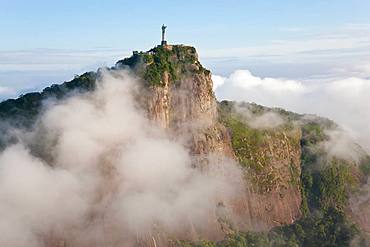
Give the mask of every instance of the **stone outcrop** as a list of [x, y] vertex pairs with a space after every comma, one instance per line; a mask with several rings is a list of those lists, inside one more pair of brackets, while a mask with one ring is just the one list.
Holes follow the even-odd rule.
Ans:
[[238, 202], [238, 214], [242, 220], [241, 224], [243, 229], [254, 229], [265, 230], [272, 227], [292, 223], [301, 216], [300, 207], [301, 203], [300, 178], [301, 167], [300, 166], [300, 157], [301, 153], [299, 145], [300, 135], [299, 129], [288, 134], [284, 131], [279, 132], [277, 129], [277, 133], [273, 135], [265, 134], [263, 142], [259, 145], [251, 147], [246, 139], [246, 149], [249, 145], [249, 150], [250, 154], [247, 158], [255, 167], [248, 167], [246, 170], [249, 185], [244, 195], [242, 195], [243, 199]]
[[[136, 73], [144, 79], [146, 94], [143, 104], [148, 113], [148, 117], [153, 120], [160, 126], [173, 133], [176, 138], [181, 139], [190, 150], [192, 155], [206, 155], [212, 153], [217, 153], [233, 158], [233, 152], [230, 145], [229, 136], [224, 126], [218, 122], [217, 111], [217, 103], [214, 95], [212, 89], [213, 84], [210, 71], [204, 69], [198, 60], [198, 56], [193, 47], [183, 46], [159, 46], [145, 53], [135, 53], [136, 58], [123, 60], [117, 63], [118, 67], [130, 66]], [[159, 60], [165, 65], [156, 67], [152, 64]], [[153, 77], [150, 73], [155, 74], [159, 73], [158, 81], [153, 81]]]
[[[237, 196], [227, 202], [220, 191], [220, 201], [215, 207], [203, 229], [196, 229], [189, 223], [183, 223], [186, 230], [174, 236], [191, 240], [206, 239], [218, 240], [235, 230], [265, 230], [277, 226], [291, 223], [300, 217], [301, 196], [300, 183], [301, 164], [300, 129], [295, 127], [266, 130], [255, 129], [232, 115], [231, 109], [222, 112], [222, 105], [218, 104], [214, 95], [211, 73], [200, 64], [197, 53], [193, 47], [178, 45], [157, 46], [147, 52], [136, 52], [130, 57], [118, 62], [112, 70], [129, 69], [141, 79], [142, 87], [139, 103], [145, 110], [150, 119], [169, 133], [171, 137], [182, 143], [189, 150], [194, 166], [202, 169], [204, 165], [210, 167], [215, 160], [239, 163], [243, 177], [229, 183], [239, 183], [242, 188]], [[18, 114], [29, 120], [29, 126], [40, 112], [42, 101], [50, 97], [61, 99], [68, 96], [70, 92], [77, 89], [83, 93], [95, 90], [95, 82], [100, 73], [89, 72], [61, 85], [54, 85], [40, 93], [26, 95], [16, 100], [10, 100], [0, 105], [0, 117], [5, 119]], [[133, 240], [126, 246], [160, 246], [171, 245], [165, 232], [158, 231]], [[45, 239], [47, 246], [80, 246], [77, 244], [67, 243], [62, 239], [53, 237]], [[27, 98], [38, 104], [27, 104]]]
[[[233, 236], [237, 237], [247, 231], [264, 231], [272, 229], [270, 233], [304, 242], [315, 243], [316, 236], [322, 234], [342, 240], [343, 234], [350, 238], [353, 221], [366, 239], [370, 239], [369, 194], [370, 155], [361, 150], [363, 160], [356, 162], [329, 155], [322, 144], [331, 140], [325, 131], [339, 128], [333, 121], [319, 117], [295, 114], [276, 108], [268, 108], [251, 103], [217, 102], [214, 94], [211, 73], [200, 64], [196, 50], [191, 46], [165, 44], [154, 48], [146, 52], [134, 52], [132, 56], [117, 62], [115, 66], [105, 70], [112, 71], [128, 70], [138, 78], [137, 104], [153, 123], [164, 129], [168, 136], [184, 146], [189, 152], [193, 167], [203, 172], [215, 172], [232, 185], [233, 193], [225, 193], [227, 184], [222, 183], [222, 187], [211, 200], [205, 199], [200, 202], [210, 202], [211, 211], [208, 209], [201, 225], [195, 224], [190, 220], [184, 220], [179, 228], [169, 230], [158, 224], [153, 224], [153, 228], [138, 235], [122, 234], [123, 230], [112, 226], [106, 231], [110, 238], [117, 240], [117, 246], [178, 246], [176, 240], [219, 240]], [[0, 120], [9, 125], [23, 129], [31, 129], [43, 111], [43, 102], [49, 100], [63, 100], [71, 95], [88, 93], [94, 91], [103, 69], [96, 72], [88, 72], [60, 85], [53, 85], [38, 93], [29, 93], [0, 103]], [[45, 246], [87, 246], [66, 235], [60, 236], [52, 231], [41, 237]], [[18, 140], [3, 124], [0, 128], [0, 150]], [[256, 125], [256, 119], [263, 119], [264, 114], [272, 114], [281, 119], [277, 123]], [[29, 147], [31, 151], [45, 160], [49, 159], [49, 155], [44, 153], [36, 139], [37, 145]], [[97, 235], [98, 246], [104, 246], [104, 239]], [[327, 239], [323, 238], [312, 246], [321, 246]], [[91, 214], [91, 220], [98, 219], [99, 215]], [[107, 193], [108, 190], [99, 191], [98, 195]], [[224, 168], [233, 168], [232, 173]], [[208, 184], [201, 184], [203, 190]], [[104, 171], [110, 169], [104, 165]]]
[[[180, 46], [159, 46], [147, 52], [136, 53], [130, 58], [117, 62], [117, 68], [128, 66], [142, 78], [148, 94], [143, 103], [148, 113], [149, 118], [153, 119], [158, 125], [174, 133], [177, 138], [182, 139], [195, 159], [195, 166], [207, 163], [206, 155], [215, 154], [228, 157], [240, 163], [240, 154], [233, 145], [232, 139], [236, 136], [232, 126], [220, 120], [217, 103], [212, 88], [211, 72], [203, 68], [193, 47]], [[255, 130], [261, 137], [263, 141], [256, 143], [253, 138], [246, 138], [242, 140], [242, 147], [245, 151], [243, 159], [251, 165], [243, 165], [243, 171], [246, 176], [248, 184], [242, 194], [229, 205], [234, 215], [235, 227], [243, 230], [254, 229], [268, 229], [275, 226], [291, 223], [300, 217], [301, 192], [300, 187], [300, 132], [298, 128], [291, 130], [275, 130], [268, 132]], [[161, 66], [153, 65], [160, 60]]]

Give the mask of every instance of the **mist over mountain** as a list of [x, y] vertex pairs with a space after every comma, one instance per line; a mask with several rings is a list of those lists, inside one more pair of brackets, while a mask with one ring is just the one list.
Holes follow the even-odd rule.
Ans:
[[[212, 77], [211, 72], [200, 64], [195, 47], [163, 44], [145, 52], [134, 52], [132, 56], [119, 61], [112, 68], [103, 68], [77, 76], [73, 80], [45, 88], [42, 92], [30, 93], [0, 103], [0, 147], [0, 212], [1, 246], [31, 247], [136, 246], [366, 246], [370, 229], [370, 203], [368, 177], [370, 173], [370, 159], [366, 137], [360, 142], [347, 129], [331, 120], [321, 117], [290, 112], [280, 108], [270, 108], [248, 102], [217, 101], [213, 89], [226, 86], [227, 81], [231, 81], [224, 95], [240, 95], [240, 99], [264, 99], [260, 90], [274, 89], [266, 100], [271, 104], [278, 102], [274, 97], [300, 96], [311, 91], [297, 81], [280, 81], [256, 78], [247, 72], [240, 71], [229, 78]], [[328, 86], [343, 90], [337, 82]], [[306, 112], [310, 109], [296, 106]]]
[[213, 76], [216, 85], [215, 90], [217, 96], [221, 99], [232, 99], [241, 101], [258, 102], [263, 105], [280, 107], [302, 113], [312, 113], [331, 118], [342, 126], [352, 137], [369, 151], [370, 149], [370, 134], [368, 124], [370, 121], [370, 103], [368, 95], [370, 94], [370, 79], [355, 77], [335, 78], [303, 81], [299, 80], [291, 80], [279, 78], [263, 78], [253, 75], [250, 71], [244, 70], [237, 70], [227, 77]]

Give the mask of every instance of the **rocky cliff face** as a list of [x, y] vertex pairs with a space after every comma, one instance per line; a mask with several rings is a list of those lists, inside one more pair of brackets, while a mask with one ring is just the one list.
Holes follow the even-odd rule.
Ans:
[[[142, 78], [148, 95], [143, 102], [148, 112], [148, 116], [164, 128], [176, 133], [179, 138], [183, 137], [191, 151], [192, 157], [196, 156], [195, 166], [208, 162], [206, 155], [215, 154], [230, 158], [241, 164], [246, 178], [247, 184], [243, 192], [230, 206], [234, 214], [235, 222], [239, 229], [268, 229], [274, 226], [291, 223], [301, 215], [300, 210], [301, 197], [300, 184], [300, 130], [296, 129], [267, 131], [249, 128], [247, 123], [239, 121], [233, 113], [233, 109], [228, 109], [218, 106], [212, 89], [211, 73], [200, 65], [195, 48], [184, 46], [161, 46], [144, 53], [136, 53], [130, 58], [118, 62], [116, 67], [121, 68], [127, 66]], [[156, 61], [161, 61], [160, 66], [154, 65]], [[223, 108], [221, 112], [216, 109], [219, 107]]]
[[[137, 246], [179, 246], [174, 239], [198, 240], [203, 239], [219, 240], [226, 236], [237, 236], [226, 240], [225, 246], [234, 246], [244, 241], [238, 231], [274, 230], [271, 236], [258, 235], [256, 239], [262, 238], [264, 245], [253, 244], [253, 246], [266, 246], [270, 236], [281, 238], [278, 246], [298, 246], [336, 246], [332, 243], [348, 243], [354, 235], [352, 226], [348, 219], [352, 219], [364, 232], [369, 231], [369, 189], [367, 178], [370, 173], [370, 157], [365, 155], [365, 159], [357, 163], [329, 155], [322, 144], [330, 140], [324, 131], [336, 126], [330, 121], [319, 118], [314, 118], [251, 104], [228, 102], [217, 102], [212, 89], [211, 73], [200, 64], [197, 53], [193, 47], [178, 45], [157, 46], [146, 52], [135, 52], [131, 57], [118, 61], [116, 65], [108, 70], [118, 70], [127, 69], [139, 78], [141, 90], [137, 98], [139, 104], [145, 111], [149, 119], [167, 132], [170, 137], [181, 143], [189, 150], [193, 166], [198, 169], [209, 168], [219, 162], [227, 164], [237, 163], [243, 175], [235, 179], [231, 178], [229, 183], [237, 183], [241, 189], [237, 191], [238, 195], [228, 199], [220, 192], [217, 205], [202, 229], [195, 229], [191, 223], [184, 223], [185, 230], [170, 237], [160, 231], [133, 240]], [[73, 92], [84, 93], [95, 90], [100, 71], [86, 73], [69, 82], [49, 87], [39, 93], [29, 93], [15, 100], [10, 100], [0, 103], [0, 119], [23, 128], [32, 125], [42, 111], [42, 102], [50, 98], [63, 99]], [[14, 139], [2, 125], [0, 128], [0, 148]], [[55, 242], [55, 238], [45, 239], [47, 246], [66, 246], [66, 242], [62, 239]], [[271, 246], [275, 246], [277, 240], [272, 239]], [[215, 246], [203, 244], [198, 246]], [[359, 193], [353, 193], [359, 188]]]
[[[301, 156], [300, 139], [301, 141], [301, 131], [299, 127], [285, 124], [271, 128], [269, 127], [259, 127], [255, 126], [251, 127], [253, 121], [259, 117], [263, 117], [264, 113], [253, 114], [247, 105], [238, 105], [238, 111], [235, 103], [227, 102], [220, 102], [219, 119], [229, 130], [231, 137], [231, 144], [237, 160], [245, 172], [248, 184], [245, 195], [241, 195], [240, 201], [237, 204], [238, 213], [243, 221], [241, 224], [247, 229], [268, 229], [274, 226], [290, 224], [301, 216], [300, 208], [302, 199], [300, 186], [301, 164], [300, 160]], [[244, 110], [247, 110], [247, 115]]]
[[212, 153], [222, 154], [232, 158], [234, 155], [230, 144], [229, 137], [225, 127], [218, 122], [217, 111], [217, 103], [212, 90], [213, 85], [210, 71], [206, 70], [199, 62], [197, 53], [193, 47], [183, 46], [179, 45], [175, 46], [167, 45], [169, 46], [159, 46], [145, 53], [136, 53], [130, 58], [118, 62], [116, 66], [120, 68], [127, 66], [129, 67], [144, 80], [144, 88], [146, 95], [142, 103], [148, 112], [148, 117], [153, 120], [160, 126], [175, 134], [174, 136], [186, 142], [185, 145], [189, 147], [192, 155], [206, 155]]

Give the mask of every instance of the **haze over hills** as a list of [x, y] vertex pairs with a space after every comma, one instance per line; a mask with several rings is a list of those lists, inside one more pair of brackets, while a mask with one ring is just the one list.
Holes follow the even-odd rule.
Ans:
[[31, 93], [0, 103], [1, 132], [0, 177], [0, 229], [5, 233], [0, 238], [1, 246], [182, 246], [366, 246], [370, 228], [368, 178], [370, 171], [370, 157], [364, 149], [356, 143], [333, 121], [320, 117], [289, 112], [279, 108], [269, 108], [251, 103], [225, 101], [217, 102], [214, 94], [211, 72], [200, 64], [195, 47], [180, 45], [160, 45], [146, 52], [134, 52], [132, 56], [119, 61], [112, 68], [104, 68], [77, 76], [71, 81], [49, 87], [38, 93]]

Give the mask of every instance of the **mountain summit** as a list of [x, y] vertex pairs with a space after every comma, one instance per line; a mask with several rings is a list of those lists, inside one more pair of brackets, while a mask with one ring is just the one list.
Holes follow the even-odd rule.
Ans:
[[[153, 246], [152, 241], [159, 246], [214, 246], [215, 242], [205, 242], [201, 240], [219, 241], [217, 246], [267, 246], [263, 243], [275, 246], [332, 246], [343, 243], [346, 247], [356, 234], [364, 238], [354, 227], [356, 223], [361, 230], [370, 228], [367, 219], [360, 218], [362, 212], [369, 207], [363, 205], [354, 207], [350, 202], [352, 192], [365, 188], [367, 177], [370, 172], [370, 158], [358, 145], [354, 144], [361, 156], [358, 160], [346, 159], [330, 152], [326, 147], [333, 141], [330, 134], [339, 127], [330, 120], [317, 117], [297, 114], [280, 109], [263, 107], [255, 104], [224, 101], [218, 103], [214, 95], [211, 72], [201, 65], [195, 48], [190, 46], [165, 44], [153, 48], [145, 52], [133, 52], [132, 56], [119, 61], [113, 67], [100, 69], [96, 72], [88, 72], [60, 85], [53, 85], [38, 93], [30, 93], [0, 103], [1, 135], [1, 148], [6, 149], [9, 145], [20, 142], [18, 135], [10, 126], [29, 131], [39, 124], [38, 120], [46, 111], [50, 102], [61, 102], [77, 95], [88, 95], [100, 88], [98, 82], [105, 73], [126, 73], [135, 78], [139, 90], [134, 94], [135, 106], [145, 113], [146, 118], [187, 150], [191, 158], [192, 169], [203, 171], [220, 171], [218, 164], [238, 164], [234, 172], [222, 171], [230, 184], [235, 184], [237, 196], [229, 197], [229, 192], [221, 191], [217, 192], [217, 200], [211, 206], [215, 209], [207, 213], [207, 220], [201, 227], [188, 222], [184, 223], [184, 228], [170, 236], [161, 231], [161, 224], [154, 224], [149, 235], [141, 236], [137, 242], [138, 246]], [[40, 159], [49, 160], [41, 144], [30, 148]], [[76, 246], [60, 236], [65, 246]], [[207, 183], [197, 185], [208, 187]], [[195, 213], [199, 213], [196, 209], [191, 208]], [[58, 246], [53, 242], [50, 246]]]

